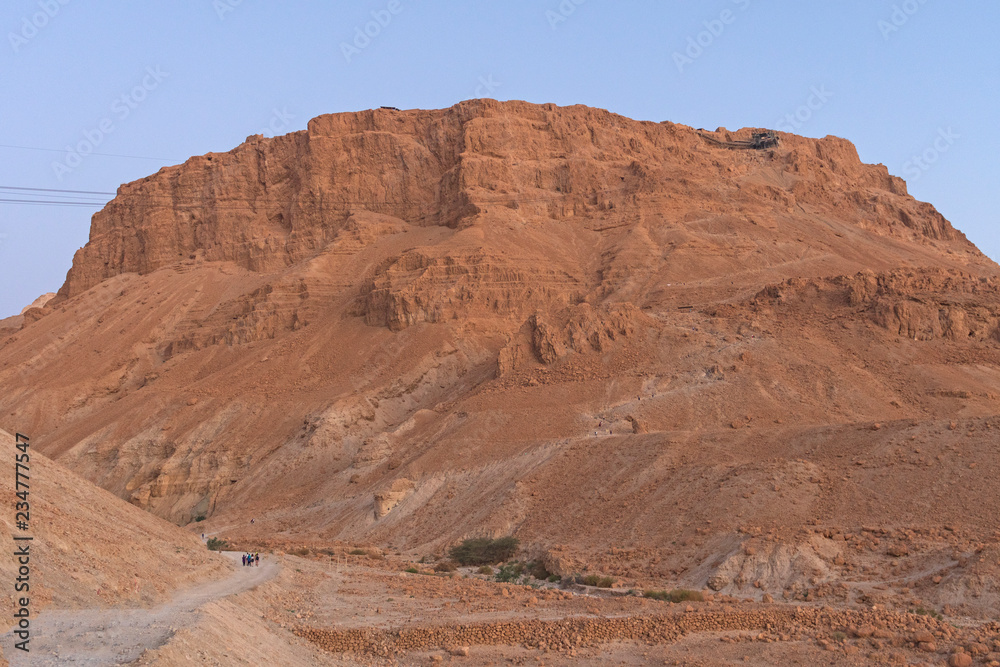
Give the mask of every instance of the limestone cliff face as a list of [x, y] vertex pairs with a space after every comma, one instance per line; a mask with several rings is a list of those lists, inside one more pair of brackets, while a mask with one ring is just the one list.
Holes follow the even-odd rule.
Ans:
[[[186, 259], [229, 261], [254, 272], [273, 272], [319, 253], [338, 236], [353, 213], [365, 211], [423, 226], [517, 225], [535, 219], [587, 218], [621, 221], [657, 213], [685, 218], [731, 215], [741, 220], [763, 214], [813, 215], [832, 212], [857, 226], [886, 234], [953, 240], [960, 235], [931, 207], [907, 198], [905, 184], [880, 166], [863, 165], [850, 142], [832, 137], [816, 141], [784, 134], [777, 150], [736, 154], [707, 145], [692, 129], [668, 123], [639, 122], [592, 108], [474, 100], [437, 112], [378, 110], [322, 116], [311, 121], [307, 130], [272, 139], [255, 136], [228, 153], [199, 156], [122, 187], [114, 200], [93, 218], [89, 243], [77, 253], [59, 300], [78, 295], [109, 277], [130, 272], [145, 274]], [[417, 282], [473, 271], [495, 282], [517, 283], [518, 272], [494, 257], [479, 254], [466, 270], [414, 252], [381, 269], [366, 291], [365, 317], [393, 327], [442, 317], [442, 313], [392, 285], [418, 272]], [[521, 299], [517, 290], [501, 290], [483, 301]], [[717, 139], [741, 138], [749, 132], [718, 131]]]

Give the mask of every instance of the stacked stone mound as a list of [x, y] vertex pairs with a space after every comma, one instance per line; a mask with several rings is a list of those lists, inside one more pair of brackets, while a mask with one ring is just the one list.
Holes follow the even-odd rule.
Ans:
[[350, 652], [389, 656], [431, 649], [444, 649], [463, 654], [472, 646], [495, 645], [520, 645], [526, 648], [566, 652], [613, 642], [634, 641], [652, 644], [672, 643], [691, 633], [721, 633], [723, 641], [767, 642], [813, 640], [829, 650], [858, 654], [861, 648], [870, 650], [893, 646], [933, 653], [986, 656], [992, 652], [1000, 653], [1000, 633], [995, 625], [966, 631], [926, 616], [871, 610], [836, 610], [828, 608], [786, 607], [779, 606], [719, 611], [697, 610], [689, 606], [685, 613], [623, 617], [573, 617], [557, 620], [527, 620], [440, 626], [422, 626], [388, 630], [369, 628], [338, 630], [298, 627], [293, 632], [328, 651], [338, 653]]

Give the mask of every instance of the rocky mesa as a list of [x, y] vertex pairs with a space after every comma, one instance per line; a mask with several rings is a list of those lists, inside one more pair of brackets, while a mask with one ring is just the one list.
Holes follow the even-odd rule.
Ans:
[[[471, 100], [443, 110], [376, 110], [317, 117], [305, 131], [271, 139], [255, 136], [228, 153], [202, 155], [120, 188], [117, 197], [93, 218], [91, 233], [57, 295], [4, 326], [0, 343], [0, 425], [30, 432], [44, 453], [127, 501], [181, 525], [206, 516], [205, 526], [236, 539], [279, 542], [363, 541], [435, 553], [464, 536], [513, 534], [554, 569], [788, 597], [879, 595], [860, 583], [893, 574], [930, 600], [982, 610], [997, 600], [995, 453], [1000, 397], [1000, 270], [931, 206], [915, 200], [885, 166], [863, 164], [848, 140], [778, 134], [779, 144], [755, 150], [726, 147], [760, 130], [706, 132], [667, 122], [642, 122], [588, 107]], [[965, 594], [974, 579], [980, 598]]]

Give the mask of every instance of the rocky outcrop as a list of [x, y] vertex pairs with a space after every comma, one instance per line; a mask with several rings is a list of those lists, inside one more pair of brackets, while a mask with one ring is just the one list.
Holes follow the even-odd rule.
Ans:
[[838, 306], [846, 306], [865, 312], [873, 323], [891, 332], [913, 340], [926, 341], [944, 338], [955, 342], [970, 341], [1000, 341], [1000, 279], [986, 276], [975, 276], [954, 271], [930, 270], [898, 270], [877, 274], [871, 271], [829, 279], [794, 279], [761, 290], [756, 297], [757, 303], [792, 304], [813, 298]]
[[376, 519], [382, 518], [390, 512], [408, 495], [414, 490], [414, 483], [407, 479], [403, 478], [394, 480], [389, 488], [375, 493], [374, 498], [374, 514]]
[[557, 313], [554, 320], [544, 313], [536, 313], [528, 321], [532, 350], [537, 359], [545, 364], [550, 364], [570, 352], [582, 353], [590, 351], [597, 352], [607, 351], [612, 343], [621, 341], [633, 334], [638, 326], [649, 323], [632, 303], [610, 305], [596, 309], [587, 304], [581, 304]]
[[[319, 253], [349, 227], [351, 216], [374, 214], [420, 226], [436, 225], [460, 229], [487, 223], [519, 225], [532, 218], [606, 217], [636, 210], [638, 202], [652, 197], [703, 212], [732, 212], [731, 200], [742, 211], [809, 206], [811, 214], [831, 210], [859, 227], [887, 234], [949, 240], [964, 239], [931, 206], [910, 199], [901, 180], [890, 176], [884, 166], [864, 165], [850, 142], [832, 137], [816, 140], [782, 134], [781, 149], [770, 153], [771, 171], [753, 171], [743, 158], [707, 146], [692, 129], [670, 123], [636, 122], [602, 110], [473, 99], [445, 110], [400, 112], [382, 110], [326, 115], [313, 119], [306, 130], [271, 139], [253, 136], [231, 152], [205, 154], [120, 187], [116, 198], [93, 217], [89, 242], [77, 254], [58, 299], [72, 298], [111, 276], [132, 272], [143, 274], [189, 259], [232, 262], [245, 269], [264, 273], [278, 270]], [[444, 316], [435, 305], [399, 287], [399, 280], [416, 272], [426, 282], [457, 274], [504, 282], [524, 271], [485, 254], [445, 259], [410, 252], [385, 268], [370, 287], [366, 316], [397, 327], [418, 319]], [[502, 293], [480, 299], [504, 309]], [[749, 134], [750, 129], [726, 135], [737, 139]], [[519, 298], [516, 290], [506, 293], [507, 301]]]

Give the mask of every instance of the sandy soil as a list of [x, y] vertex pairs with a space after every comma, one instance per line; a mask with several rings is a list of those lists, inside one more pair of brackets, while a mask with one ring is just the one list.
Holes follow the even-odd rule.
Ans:
[[[268, 581], [278, 574], [280, 567], [274, 559], [263, 557], [260, 566], [239, 568], [227, 578], [205, 583], [180, 593], [168, 603], [147, 609], [94, 608], [67, 610], [49, 610], [42, 613], [34, 623], [30, 655], [13, 649], [14, 640], [9, 632], [0, 641], [12, 665], [78, 665], [95, 667], [113, 664], [128, 664], [137, 660], [145, 651], [155, 649], [167, 642], [174, 633], [199, 622], [202, 608], [209, 603], [241, 592]], [[228, 551], [227, 556], [237, 562], [240, 558], [240, 553]]]
[[[349, 665], [416, 665], [448, 662], [457, 665], [527, 664], [532, 665], [621, 664], [714, 665], [795, 665], [946, 664], [954, 658], [992, 666], [1000, 657], [1000, 626], [957, 617], [939, 620], [923, 615], [887, 611], [878, 605], [764, 604], [720, 595], [703, 602], [671, 604], [596, 588], [501, 584], [467, 570], [450, 575], [435, 574], [426, 566], [390, 557], [352, 556], [347, 552], [309, 557], [281, 556], [282, 572], [266, 585], [208, 606], [198, 622], [177, 633], [161, 648], [144, 656], [141, 665], [228, 664]], [[404, 572], [415, 565], [421, 573]]]

